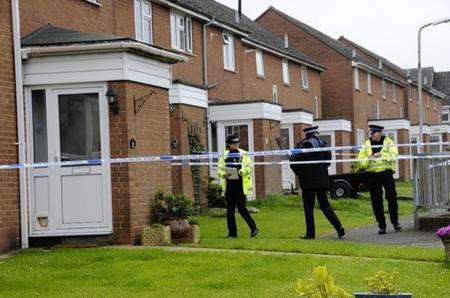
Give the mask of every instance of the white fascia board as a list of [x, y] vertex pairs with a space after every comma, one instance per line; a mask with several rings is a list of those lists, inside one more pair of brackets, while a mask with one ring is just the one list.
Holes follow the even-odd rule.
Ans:
[[342, 131], [351, 132], [351, 122], [347, 120], [343, 119], [333, 119], [325, 120], [327, 119], [323, 120], [317, 120], [313, 122], [313, 125], [317, 125], [318, 127], [319, 132], [330, 131]]
[[131, 81], [168, 89], [171, 87], [171, 77], [170, 64], [155, 59], [147, 58], [130, 53], [124, 52], [105, 52], [101, 53], [70, 54], [51, 56], [35, 57], [23, 61], [23, 69], [24, 85], [28, 86], [54, 84], [66, 84], [83, 83], [105, 81]]
[[446, 133], [450, 133], [450, 124], [442, 124], [440, 125], [431, 125], [430, 127], [432, 135], [433, 134], [439, 134]]
[[199, 107], [207, 109], [208, 105], [208, 99], [207, 90], [186, 85], [178, 83], [176, 84], [172, 84], [172, 88], [169, 91], [169, 104], [181, 104]]
[[[419, 126], [417, 125], [415, 125], [410, 127], [410, 135], [419, 135]], [[429, 135], [431, 134], [431, 130], [430, 126], [426, 125], [423, 125], [423, 133]]]
[[314, 114], [303, 111], [294, 111], [290, 112], [282, 112], [281, 119], [281, 124], [296, 124], [300, 123], [310, 125], [313, 123], [313, 115]]
[[319, 67], [292, 57], [264, 46], [258, 44], [246, 39], [242, 38], [241, 41], [245, 44], [249, 45], [255, 48], [260, 49], [264, 51], [286, 59], [295, 62], [295, 63], [303, 65], [321, 72], [325, 71], [325, 69]]
[[372, 120], [367, 123], [370, 125], [377, 125], [382, 126], [387, 130], [402, 130], [400, 129], [409, 130], [410, 128], [410, 121], [406, 119], [396, 119], [388, 120], [390, 119], [386, 119], [382, 120]]
[[270, 120], [281, 121], [281, 116], [282, 110], [281, 106], [264, 102], [256, 102], [252, 103], [242, 103], [219, 105], [209, 105], [208, 110], [210, 115], [210, 119], [212, 122], [223, 121], [244, 120], [261, 119], [266, 119]]

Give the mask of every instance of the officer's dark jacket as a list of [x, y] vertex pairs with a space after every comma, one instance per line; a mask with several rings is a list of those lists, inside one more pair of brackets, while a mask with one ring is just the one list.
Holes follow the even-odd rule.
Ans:
[[[330, 165], [329, 161], [324, 163], [306, 164], [291, 164], [290, 167], [298, 177], [302, 190], [308, 189], [329, 188], [329, 181], [328, 168]], [[298, 161], [327, 160], [331, 159], [331, 151], [323, 151], [321, 152], [314, 152], [293, 154], [290, 159], [290, 161]], [[298, 149], [327, 147], [326, 142], [314, 136], [303, 139], [297, 146]]]

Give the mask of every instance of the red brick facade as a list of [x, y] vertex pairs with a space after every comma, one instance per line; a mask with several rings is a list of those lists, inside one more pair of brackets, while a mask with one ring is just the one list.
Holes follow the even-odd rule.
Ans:
[[[18, 162], [17, 132], [14, 67], [13, 39], [11, 13], [10, 1], [0, 1], [0, 38], [1, 44], [0, 67], [0, 88], [2, 112], [0, 114], [0, 164], [14, 164]], [[16, 248], [20, 245], [20, 211], [19, 188], [19, 178], [17, 170], [2, 170], [0, 173], [0, 187], [1, 191], [0, 198], [0, 253], [6, 250]]]

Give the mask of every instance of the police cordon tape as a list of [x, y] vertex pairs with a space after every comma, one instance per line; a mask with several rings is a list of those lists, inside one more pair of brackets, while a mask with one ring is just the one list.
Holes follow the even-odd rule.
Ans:
[[[37, 168], [61, 166], [79, 166], [107, 164], [137, 163], [160, 162], [172, 162], [171, 165], [186, 165], [191, 163], [197, 165], [208, 165], [213, 163], [212, 159], [221, 157], [224, 153], [214, 152], [202, 152], [198, 154], [182, 155], [169, 155], [115, 158], [103, 159], [76, 160], [68, 161], [58, 161], [35, 163], [30, 163], [8, 164], [0, 165], [0, 170], [10, 170], [26, 168]], [[254, 157], [281, 156], [288, 156], [292, 154], [296, 154], [316, 152], [332, 151], [334, 153], [338, 151], [359, 150], [365, 146], [334, 146], [332, 147], [327, 147], [300, 149], [272, 150], [268, 151], [258, 151], [248, 152], [248, 155]], [[450, 145], [450, 142], [426, 142], [422, 143], [411, 143], [387, 145], [387, 146], [408, 147], [439, 146]], [[295, 163], [311, 164], [318, 163], [324, 163], [323, 159], [319, 161], [293, 162], [255, 162], [254, 165], [267, 165], [276, 163], [280, 164]], [[326, 161], [337, 163], [358, 161], [356, 159], [335, 159]], [[401, 159], [430, 158], [426, 156], [417, 156], [403, 155], [396, 158]], [[432, 155], [431, 158], [449, 158], [449, 155], [441, 154], [441, 156]], [[229, 153], [228, 157], [238, 157], [240, 153]], [[209, 160], [209, 162], [188, 162], [192, 160]], [[375, 145], [370, 148], [379, 148], [384, 147], [384, 145]], [[173, 163], [173, 161], [178, 161], [182, 163]]]

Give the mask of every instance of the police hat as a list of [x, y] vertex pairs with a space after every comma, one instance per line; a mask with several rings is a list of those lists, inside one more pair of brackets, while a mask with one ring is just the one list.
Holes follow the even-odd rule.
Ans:
[[233, 135], [229, 135], [227, 138], [226, 143], [228, 144], [239, 143], [240, 140], [236, 134], [231, 134]]
[[375, 125], [369, 125], [369, 131], [372, 132], [381, 132], [385, 129], [384, 128], [383, 126]]
[[313, 133], [318, 132], [318, 126], [313, 126], [305, 128], [304, 127], [303, 131], [305, 134], [309, 134]]

